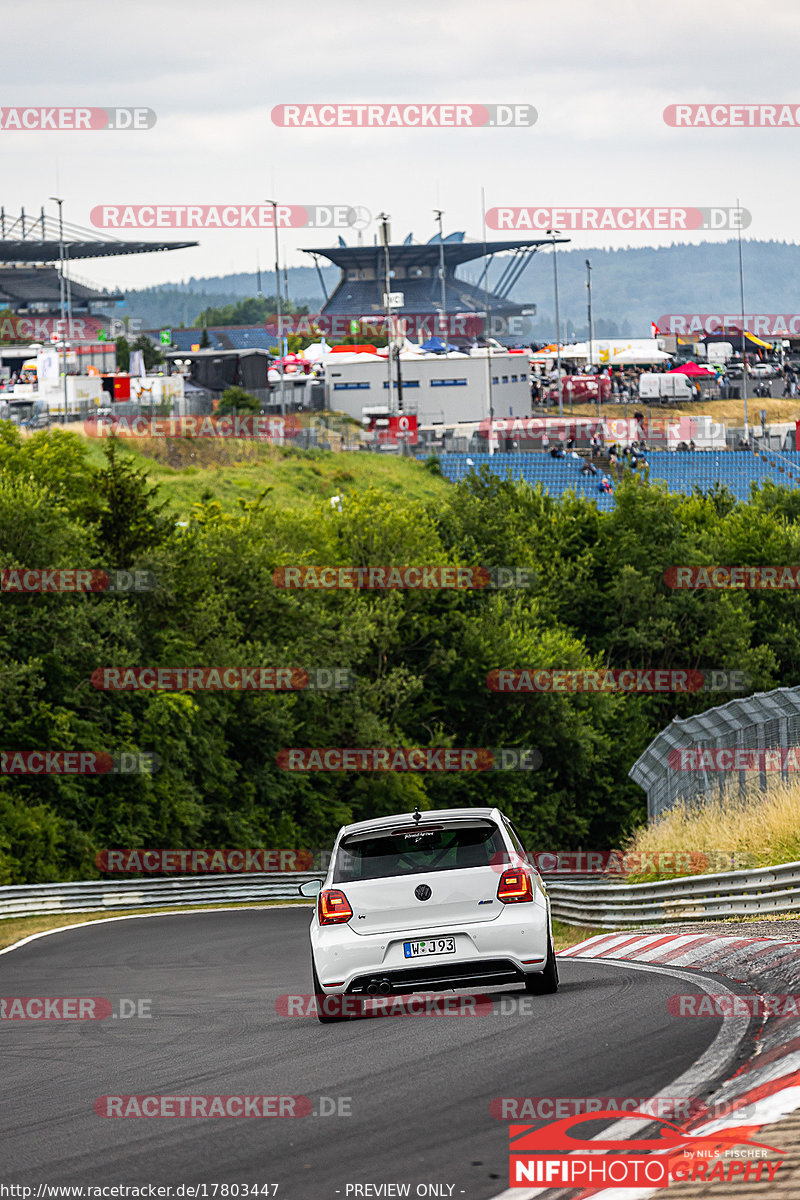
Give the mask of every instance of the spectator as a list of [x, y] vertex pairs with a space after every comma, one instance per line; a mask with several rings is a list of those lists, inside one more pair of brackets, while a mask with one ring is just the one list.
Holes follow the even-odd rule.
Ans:
[[542, 435], [542, 452], [546, 451], [549, 446], [549, 437], [545, 431]]

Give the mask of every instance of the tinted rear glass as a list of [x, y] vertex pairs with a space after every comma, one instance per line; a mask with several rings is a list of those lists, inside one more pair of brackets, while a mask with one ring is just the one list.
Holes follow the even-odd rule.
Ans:
[[457, 826], [427, 832], [423, 829], [410, 829], [403, 834], [381, 833], [373, 837], [353, 836], [343, 840], [338, 849], [333, 882], [340, 883], [351, 881], [383, 878], [491, 865], [493, 858], [505, 854], [505, 847], [499, 829], [493, 824], [485, 822], [479, 825]]

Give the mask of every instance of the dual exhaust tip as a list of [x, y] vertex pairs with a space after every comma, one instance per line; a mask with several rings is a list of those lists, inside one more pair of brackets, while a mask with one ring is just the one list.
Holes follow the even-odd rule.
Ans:
[[391, 986], [389, 981], [385, 979], [381, 980], [371, 980], [366, 989], [368, 994], [388, 994], [391, 990]]

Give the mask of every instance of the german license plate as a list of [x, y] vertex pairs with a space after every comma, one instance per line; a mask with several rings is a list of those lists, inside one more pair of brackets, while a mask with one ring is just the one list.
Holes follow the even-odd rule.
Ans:
[[455, 937], [446, 937], [444, 938], [435, 938], [417, 941], [404, 942], [404, 954], [406, 958], [414, 958], [455, 953]]

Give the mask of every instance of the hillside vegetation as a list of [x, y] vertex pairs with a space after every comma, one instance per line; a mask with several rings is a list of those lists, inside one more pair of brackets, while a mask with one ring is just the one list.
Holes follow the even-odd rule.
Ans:
[[[744, 506], [725, 493], [680, 498], [655, 485], [622, 482], [614, 510], [600, 515], [594, 503], [568, 495], [558, 501], [529, 486], [483, 473], [451, 487], [416, 462], [366, 455], [277, 454], [264, 448], [227, 463], [192, 441], [172, 450], [197, 456], [192, 467], [172, 467], [127, 444], [94, 442], [60, 430], [21, 438], [14, 426], [0, 426], [0, 567], [138, 569], [153, 572], [156, 590], [126, 595], [4, 593], [0, 639], [0, 748], [148, 752], [162, 762], [155, 775], [0, 775], [0, 884], [92, 877], [99, 848], [326, 847], [343, 821], [431, 806], [498, 804], [516, 821], [530, 850], [616, 847], [644, 817], [644, 794], [627, 776], [632, 763], [663, 724], [729, 698], [723, 693], [640, 695], [604, 693], [500, 694], [486, 687], [487, 673], [501, 667], [582, 668], [601, 667], [727, 668], [748, 673], [752, 691], [800, 681], [798, 598], [789, 592], [673, 592], [662, 578], [672, 564], [798, 563], [800, 558], [798, 493], [767, 485]], [[532, 586], [496, 591], [306, 591], [276, 586], [275, 568], [302, 564], [515, 566], [529, 569]], [[277, 760], [282, 748], [401, 747], [536, 748], [543, 761], [535, 771], [333, 773], [284, 771]], [[346, 668], [357, 677], [351, 691], [103, 691], [92, 684], [93, 671], [145, 667]]]

